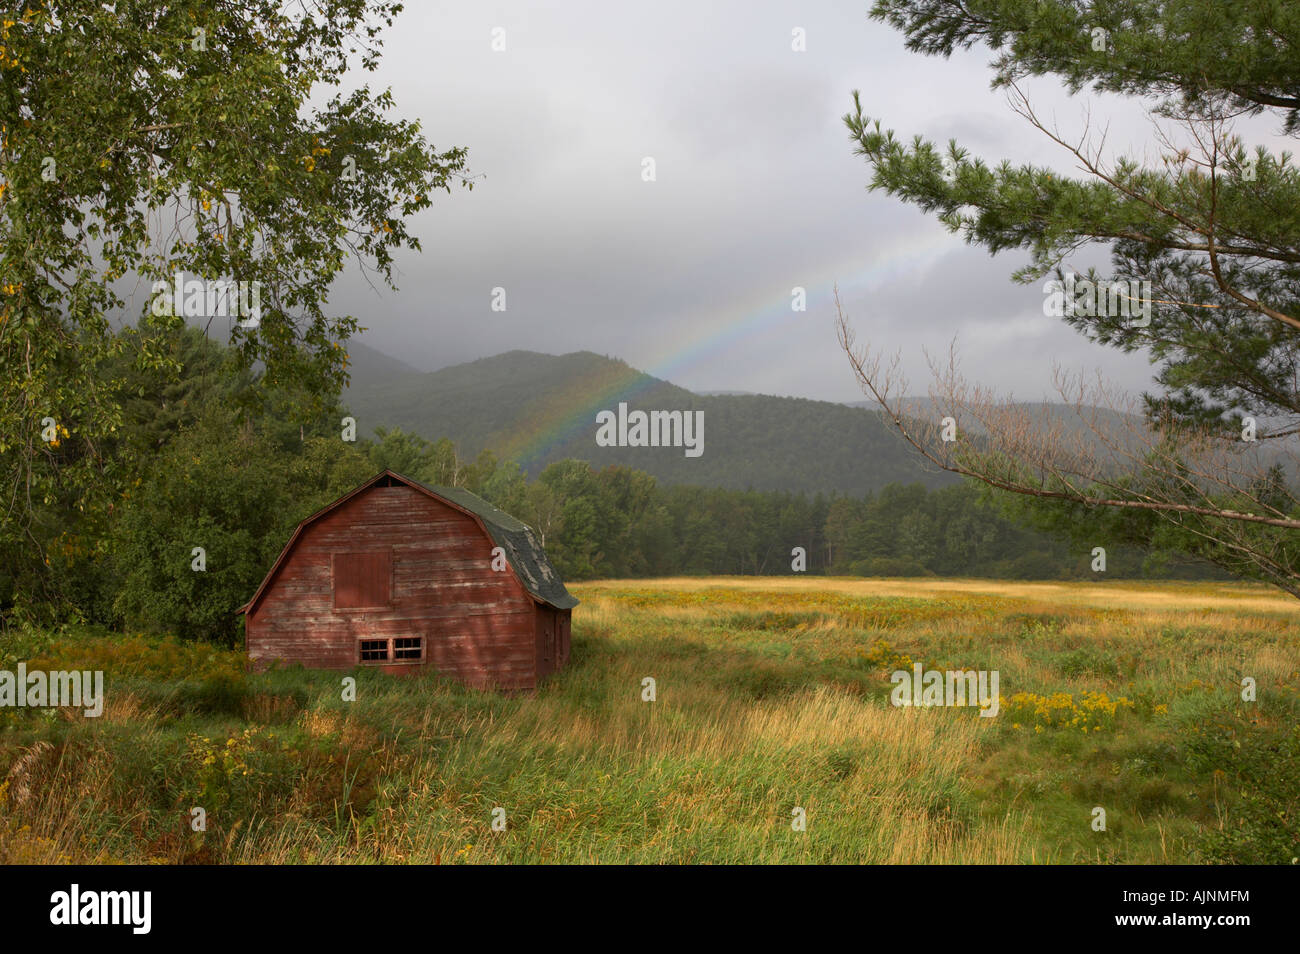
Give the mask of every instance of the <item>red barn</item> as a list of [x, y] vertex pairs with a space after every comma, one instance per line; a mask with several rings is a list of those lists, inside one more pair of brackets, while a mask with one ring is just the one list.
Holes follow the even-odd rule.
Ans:
[[371, 665], [394, 673], [431, 669], [478, 688], [531, 689], [569, 660], [571, 611], [578, 601], [569, 594], [530, 528], [464, 489], [429, 487], [387, 470], [301, 522], [252, 599], [240, 611], [246, 615], [246, 652], [259, 667], [276, 660], [329, 670]]

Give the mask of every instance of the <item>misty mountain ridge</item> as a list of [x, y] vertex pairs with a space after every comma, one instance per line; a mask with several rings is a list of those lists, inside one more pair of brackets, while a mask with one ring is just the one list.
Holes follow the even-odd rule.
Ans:
[[[575, 457], [599, 468], [617, 464], [646, 471], [664, 483], [745, 489], [862, 495], [892, 482], [918, 482], [931, 488], [952, 484], [959, 479], [928, 464], [906, 444], [871, 402], [842, 403], [732, 391], [693, 392], [633, 368], [624, 361], [584, 351], [553, 355], [519, 349], [426, 373], [354, 340], [348, 345], [351, 382], [343, 397], [365, 435], [377, 427], [396, 428], [433, 440], [449, 437], [465, 459], [490, 449], [501, 459], [515, 459], [532, 476], [554, 461]], [[702, 455], [688, 457], [680, 446], [598, 446], [596, 414], [606, 410], [618, 416], [620, 403], [628, 414], [637, 410], [703, 412]], [[1035, 418], [1078, 421], [1073, 408], [1042, 402], [1027, 403]], [[906, 399], [907, 411], [921, 418], [932, 409], [927, 398]], [[1123, 427], [1122, 415], [1114, 414], [1116, 427]]]

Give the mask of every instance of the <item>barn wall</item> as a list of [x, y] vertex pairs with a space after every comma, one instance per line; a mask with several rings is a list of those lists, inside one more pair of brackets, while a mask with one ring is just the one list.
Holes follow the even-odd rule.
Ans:
[[559, 648], [558, 667], [562, 668], [567, 665], [570, 657], [571, 619], [571, 609], [557, 609], [558, 644]]
[[[373, 486], [307, 526], [247, 622], [247, 649], [257, 665], [279, 659], [313, 668], [350, 669], [358, 664], [358, 639], [373, 636], [424, 636], [424, 662], [372, 664], [391, 672], [407, 672], [429, 667], [474, 686], [513, 689], [533, 688], [536, 680], [536, 604], [511, 571], [500, 572], [490, 569], [492, 542], [473, 518], [409, 486]], [[391, 605], [387, 609], [335, 610], [331, 582], [332, 554], [392, 547]]]
[[538, 682], [563, 667], [568, 662], [571, 611], [567, 609], [563, 610], [539, 603], [536, 607], [535, 622], [536, 631], [535, 636], [536, 668]]

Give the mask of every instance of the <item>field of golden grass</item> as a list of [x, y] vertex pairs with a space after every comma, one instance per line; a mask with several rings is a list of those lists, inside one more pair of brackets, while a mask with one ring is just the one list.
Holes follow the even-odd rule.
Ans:
[[[361, 670], [355, 703], [340, 700], [338, 674], [293, 669], [249, 675], [238, 653], [116, 633], [10, 633], [3, 655], [55, 668], [105, 668], [112, 689], [103, 719], [27, 710], [0, 711], [0, 862], [387, 862], [1120, 863], [1291, 862], [1300, 851], [1300, 603], [1261, 587], [1218, 584], [1076, 584], [781, 577], [575, 583], [573, 662], [532, 695], [475, 692], [433, 677], [401, 679]], [[1000, 712], [986, 719], [971, 707], [901, 707], [891, 704], [892, 671], [926, 669], [999, 671]], [[207, 830], [193, 831], [192, 808], [204, 807]], [[1243, 678], [1255, 681], [1256, 697], [1243, 699]]]
[[1145, 583], [1128, 581], [1101, 584], [963, 579], [910, 578], [780, 577], [711, 577], [705, 580], [695, 577], [662, 578], [649, 581], [606, 581], [582, 585], [596, 595], [604, 589], [619, 589], [629, 586], [651, 590], [729, 590], [776, 593], [816, 591], [854, 597], [896, 597], [937, 600], [949, 594], [1000, 597], [1047, 606], [1084, 606], [1092, 608], [1172, 609], [1190, 612], [1217, 609], [1256, 611], [1290, 617], [1300, 623], [1300, 602], [1287, 594], [1262, 584], [1182, 582]]

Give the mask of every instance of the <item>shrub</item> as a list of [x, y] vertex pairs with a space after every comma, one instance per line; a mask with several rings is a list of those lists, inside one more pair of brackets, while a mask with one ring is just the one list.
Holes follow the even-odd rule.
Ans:
[[1120, 667], [1113, 655], [1105, 651], [1089, 647], [1081, 647], [1059, 657], [1061, 672], [1068, 677], [1087, 675], [1113, 677], [1117, 678], [1120, 674]]
[[1208, 860], [1220, 863], [1253, 864], [1292, 864], [1300, 854], [1300, 727], [1268, 728], [1253, 726], [1236, 716], [1191, 728], [1185, 740], [1188, 765], [1201, 772], [1222, 773], [1218, 791], [1222, 799], [1219, 807], [1227, 813], [1224, 824], [1203, 829], [1200, 847]]

